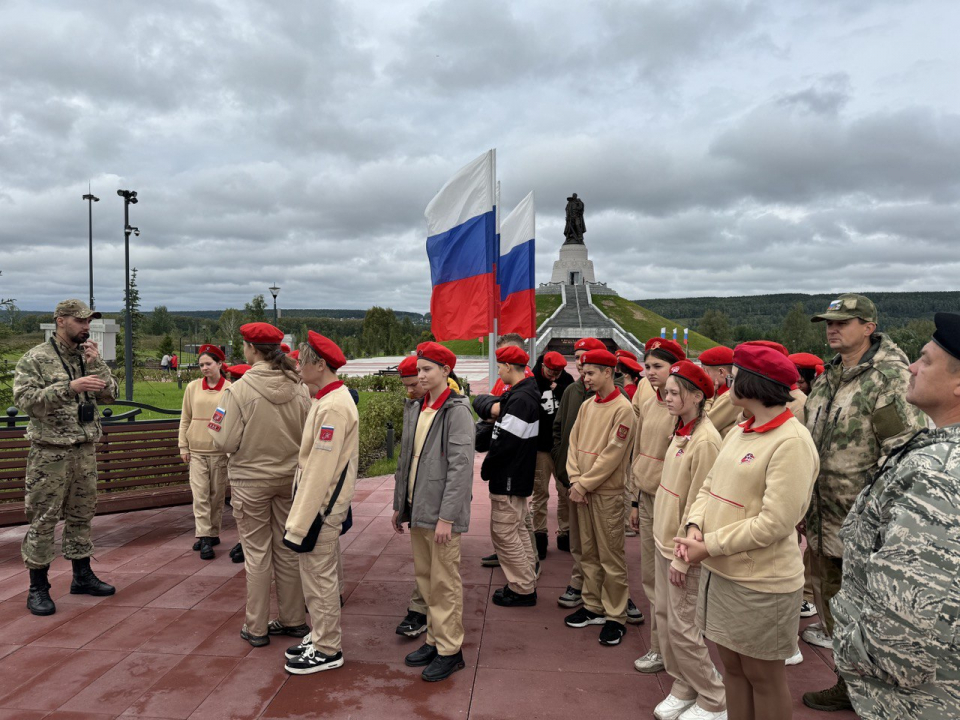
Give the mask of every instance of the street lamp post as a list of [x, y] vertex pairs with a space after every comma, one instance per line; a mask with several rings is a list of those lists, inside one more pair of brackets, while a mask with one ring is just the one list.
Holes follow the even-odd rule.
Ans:
[[131, 232], [138, 236], [140, 229], [130, 226], [129, 221], [129, 205], [138, 203], [137, 192], [118, 189], [117, 195], [124, 198], [124, 228], [126, 287], [125, 296], [124, 353], [125, 367], [124, 371], [125, 381], [125, 400], [133, 401], [133, 359], [132, 336], [132, 321], [130, 301], [130, 278], [129, 239]]
[[82, 199], [88, 201], [89, 237], [89, 306], [91, 310], [95, 308], [94, 299], [93, 262], [92, 225], [92, 202], [99, 202], [99, 198], [88, 191], [88, 194], [83, 194]]
[[275, 283], [269, 289], [273, 297], [274, 305], [274, 324], [278, 326], [278, 318], [277, 299], [280, 289]]

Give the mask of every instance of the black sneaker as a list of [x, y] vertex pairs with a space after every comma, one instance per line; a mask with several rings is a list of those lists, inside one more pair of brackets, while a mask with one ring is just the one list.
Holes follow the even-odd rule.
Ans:
[[518, 594], [507, 586], [494, 593], [493, 604], [503, 607], [532, 607], [536, 605], [537, 601], [537, 595], [536, 591], [528, 594]]
[[606, 621], [604, 616], [600, 615], [582, 607], [574, 613], [566, 617], [564, 621], [568, 627], [577, 628], [581, 628], [590, 625], [604, 625]]
[[436, 647], [425, 643], [419, 648], [405, 656], [405, 664], [410, 667], [415, 667], [428, 666], [438, 654]]
[[412, 638], [415, 638], [427, 630], [427, 619], [426, 615], [415, 611], [408, 610], [408, 613], [396, 628], [396, 634]]
[[315, 650], [311, 644], [297, 657], [287, 660], [285, 664], [285, 670], [291, 674], [306, 675], [342, 667], [344, 663], [342, 652], [338, 651], [335, 655], [327, 656]]
[[445, 679], [457, 671], [465, 668], [465, 664], [461, 650], [453, 655], [447, 656], [436, 655], [429, 665], [423, 671], [421, 677], [428, 682], [435, 682]]
[[563, 594], [557, 600], [559, 606], [567, 608], [575, 608], [583, 604], [582, 595], [582, 591], [574, 588], [572, 586], [568, 586]]
[[558, 535], [556, 540], [557, 548], [560, 551], [570, 553], [570, 542], [568, 534], [562, 534]]
[[284, 654], [287, 660], [299, 658], [307, 648], [312, 646], [312, 638], [310, 634], [306, 634], [299, 644], [289, 647]]
[[481, 565], [484, 567], [500, 567], [500, 563], [498, 557], [495, 552], [494, 554], [487, 556], [481, 558]]
[[279, 619], [273, 619], [268, 624], [268, 635], [284, 635], [292, 637], [302, 638], [306, 636], [310, 633], [310, 629], [308, 625], [304, 624], [297, 626], [286, 626], [282, 625]]
[[546, 532], [536, 532], [534, 534], [537, 552], [539, 559], [542, 560], [546, 558], [548, 547], [548, 538]]
[[599, 635], [599, 640], [600, 644], [610, 646], [618, 645], [626, 633], [626, 629], [624, 625], [615, 621], [609, 620], [604, 623], [605, 624]]
[[254, 635], [248, 631], [246, 624], [241, 628], [240, 637], [248, 642], [252, 647], [261, 647], [269, 644], [270, 640], [269, 635], [259, 636]]
[[628, 599], [628, 604], [626, 613], [627, 617], [627, 623], [632, 624], [643, 624], [645, 620], [644, 616], [631, 599]]

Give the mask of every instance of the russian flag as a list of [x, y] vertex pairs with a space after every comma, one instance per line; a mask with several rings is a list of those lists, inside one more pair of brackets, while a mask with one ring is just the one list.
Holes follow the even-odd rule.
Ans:
[[431, 298], [432, 331], [437, 340], [472, 339], [492, 332], [494, 315], [495, 267], [498, 254], [496, 230], [495, 198], [495, 150], [491, 150], [457, 172], [431, 201], [425, 211], [427, 222], [427, 252], [430, 263], [433, 290]]
[[527, 339], [535, 336], [536, 329], [535, 282], [534, 270], [535, 258], [535, 218], [534, 195], [531, 191], [501, 223], [500, 257], [497, 269], [501, 305], [498, 329], [501, 334], [516, 333]]

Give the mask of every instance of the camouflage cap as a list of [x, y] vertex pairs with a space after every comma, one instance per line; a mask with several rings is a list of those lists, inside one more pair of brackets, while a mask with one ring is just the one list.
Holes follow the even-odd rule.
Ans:
[[101, 313], [90, 309], [84, 302], [78, 299], [68, 299], [59, 303], [56, 307], [54, 317], [75, 317], [79, 319], [86, 319], [91, 318], [98, 319], [102, 317]]
[[810, 322], [819, 322], [831, 320], [846, 320], [858, 318], [866, 322], [878, 323], [878, 314], [875, 304], [868, 298], [862, 295], [848, 293], [841, 295], [830, 303], [826, 311], [812, 317]]

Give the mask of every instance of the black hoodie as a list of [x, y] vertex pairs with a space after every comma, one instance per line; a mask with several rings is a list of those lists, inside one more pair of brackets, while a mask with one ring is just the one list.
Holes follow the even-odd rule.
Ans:
[[494, 426], [490, 448], [481, 467], [481, 477], [490, 484], [490, 492], [494, 494], [529, 497], [533, 490], [540, 419], [539, 405], [540, 397], [535, 378], [526, 378], [512, 387], [500, 397], [500, 415]]
[[[565, 368], [556, 381], [548, 380], [543, 374], [543, 355], [541, 355], [534, 366], [533, 371], [540, 394], [540, 423], [537, 450], [541, 452], [551, 452], [553, 447], [553, 423], [560, 406], [563, 393], [575, 380]], [[551, 388], [554, 382], [556, 383], [556, 388]]]

